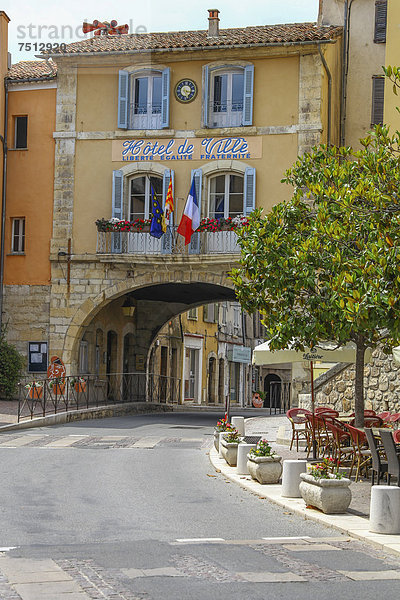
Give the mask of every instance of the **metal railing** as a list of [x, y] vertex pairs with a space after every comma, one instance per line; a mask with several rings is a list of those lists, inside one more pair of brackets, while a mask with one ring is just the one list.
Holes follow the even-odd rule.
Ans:
[[269, 408], [270, 410], [270, 414], [285, 413], [290, 408], [291, 386], [291, 382], [270, 382], [270, 404]]
[[195, 232], [192, 236], [190, 244], [185, 247], [185, 240], [177, 231], [177, 226], [169, 227], [159, 240], [146, 232], [97, 232], [97, 254], [108, 254], [112, 253], [121, 254], [160, 255], [180, 255], [203, 254], [213, 255], [220, 254], [240, 254], [240, 248], [237, 242], [237, 235], [235, 231]]
[[75, 410], [92, 408], [112, 404], [139, 402], [150, 402], [172, 404], [179, 403], [180, 397], [181, 383], [180, 379], [154, 374], [141, 373], [115, 373], [102, 376], [88, 375], [76, 377], [71, 376], [54, 379], [37, 378], [34, 380], [27, 378], [19, 383], [18, 421]]

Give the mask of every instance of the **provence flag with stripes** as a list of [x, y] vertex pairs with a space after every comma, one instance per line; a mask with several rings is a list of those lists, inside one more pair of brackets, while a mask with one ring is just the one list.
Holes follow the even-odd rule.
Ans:
[[150, 229], [150, 235], [156, 238], [160, 238], [163, 234], [165, 230], [163, 225], [165, 223], [163, 210], [156, 196], [153, 186], [151, 184], [151, 191], [152, 215], [152, 219]]
[[173, 194], [172, 177], [170, 177], [168, 189], [165, 204], [165, 218], [167, 224], [168, 222], [171, 214], [173, 213], [174, 209]]
[[192, 234], [196, 231], [200, 224], [200, 214], [198, 202], [196, 194], [195, 183], [195, 179], [193, 178], [191, 186], [184, 210], [177, 232], [185, 238], [185, 245], [190, 243]]

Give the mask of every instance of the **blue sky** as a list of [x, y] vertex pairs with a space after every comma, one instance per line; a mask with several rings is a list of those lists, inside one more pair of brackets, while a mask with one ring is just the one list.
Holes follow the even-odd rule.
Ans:
[[[39, 3], [25, 0], [3, 0], [1, 8], [7, 13], [11, 20], [9, 27], [9, 50], [12, 54], [12, 63], [22, 60], [34, 60], [38, 51], [32, 44], [48, 43], [61, 42], [67, 43], [88, 37], [83, 35], [81, 27], [84, 20], [91, 22], [95, 19], [110, 21], [114, 18], [120, 24], [129, 23], [131, 33], [137, 31], [172, 31], [194, 29], [203, 29], [207, 27], [208, 8], [216, 8], [220, 10], [221, 27], [239, 27], [243, 26], [310, 21], [316, 21], [319, 0], [250, 0], [246, 3], [241, 0], [218, 0], [214, 3], [201, 0], [121, 0], [117, 3], [112, 3], [101, 0], [68, 0], [63, 3], [47, 0], [43, 0]], [[26, 44], [32, 43], [31, 50]]]

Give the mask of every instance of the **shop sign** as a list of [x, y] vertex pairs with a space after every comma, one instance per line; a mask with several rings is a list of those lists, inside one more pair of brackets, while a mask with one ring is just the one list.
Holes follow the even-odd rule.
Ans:
[[112, 161], [119, 162], [139, 162], [156, 161], [169, 162], [197, 160], [250, 159], [262, 158], [262, 137], [231, 137], [217, 138], [211, 137], [209, 138], [148, 139], [138, 138], [112, 141]]
[[251, 348], [242, 346], [233, 346], [232, 349], [228, 350], [228, 360], [232, 362], [242, 363], [247, 364], [251, 363]]

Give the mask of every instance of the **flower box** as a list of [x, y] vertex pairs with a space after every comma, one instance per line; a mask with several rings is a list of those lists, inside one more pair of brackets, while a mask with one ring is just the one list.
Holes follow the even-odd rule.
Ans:
[[228, 465], [235, 467], [237, 464], [237, 453], [238, 443], [228, 443], [223, 436], [220, 442], [222, 447], [221, 452], [223, 458], [224, 458]]
[[86, 392], [86, 382], [77, 382], [74, 384], [74, 388], [77, 393], [81, 393]]
[[41, 386], [33, 386], [28, 390], [27, 397], [34, 400], [38, 400], [42, 398], [43, 394], [43, 387]]
[[256, 456], [252, 454], [248, 454], [247, 468], [252, 478], [262, 484], [276, 484], [279, 482], [282, 472], [282, 457], [276, 455], [270, 456]]
[[344, 478], [339, 479], [332, 475], [327, 478], [316, 478], [312, 475], [305, 473], [300, 473], [301, 482], [299, 488], [302, 497], [307, 506], [312, 506], [317, 508], [326, 514], [332, 514], [345, 513], [350, 504], [352, 495], [349, 487], [351, 482], [350, 479]]

